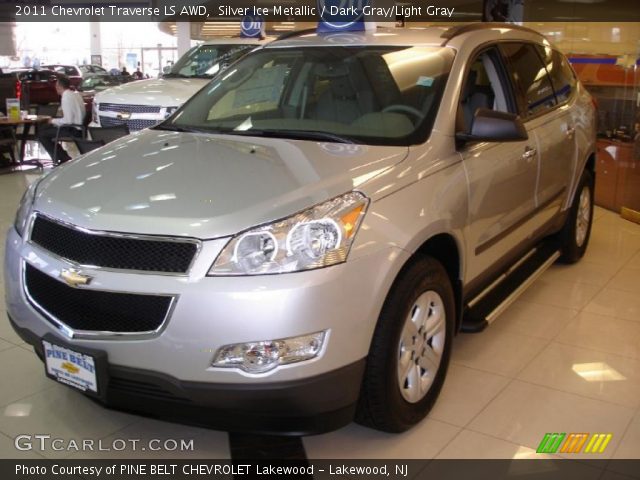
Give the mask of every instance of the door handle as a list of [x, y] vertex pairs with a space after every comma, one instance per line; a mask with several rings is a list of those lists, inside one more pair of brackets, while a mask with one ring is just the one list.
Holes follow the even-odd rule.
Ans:
[[534, 148], [530, 147], [526, 147], [525, 150], [525, 151], [522, 156], [523, 159], [528, 160], [529, 160], [536, 156], [537, 152], [538, 151]]
[[567, 137], [572, 137], [575, 133], [576, 130], [575, 127], [568, 127], [565, 133]]

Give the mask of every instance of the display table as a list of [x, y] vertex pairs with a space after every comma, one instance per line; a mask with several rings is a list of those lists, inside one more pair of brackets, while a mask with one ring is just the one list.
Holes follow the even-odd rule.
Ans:
[[[19, 143], [19, 166], [27, 164], [35, 164], [42, 168], [42, 164], [38, 160], [24, 161], [26, 143], [28, 140], [29, 133], [32, 125], [35, 125], [49, 122], [52, 117], [43, 115], [29, 115], [22, 118], [16, 119], [5, 117], [0, 118], [0, 127], [12, 127], [16, 132], [16, 137]], [[21, 135], [17, 136], [17, 130], [19, 126], [23, 126]]]

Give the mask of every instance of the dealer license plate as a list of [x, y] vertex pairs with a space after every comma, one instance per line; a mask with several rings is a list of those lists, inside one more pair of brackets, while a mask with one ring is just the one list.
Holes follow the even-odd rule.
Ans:
[[48, 342], [43, 340], [44, 353], [46, 370], [48, 374], [59, 382], [73, 387], [83, 391], [88, 391], [97, 392], [97, 382], [95, 360], [92, 356], [74, 351]]

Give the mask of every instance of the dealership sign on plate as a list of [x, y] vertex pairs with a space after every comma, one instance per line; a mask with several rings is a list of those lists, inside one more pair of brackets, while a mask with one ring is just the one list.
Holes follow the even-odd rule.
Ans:
[[47, 373], [58, 381], [84, 391], [98, 392], [96, 375], [95, 362], [93, 357], [62, 347], [43, 341], [44, 355]]

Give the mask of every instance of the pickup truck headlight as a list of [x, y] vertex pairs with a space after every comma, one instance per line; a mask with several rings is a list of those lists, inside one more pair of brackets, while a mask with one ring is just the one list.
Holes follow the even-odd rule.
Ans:
[[18, 234], [23, 238], [35, 197], [36, 188], [39, 181], [36, 181], [30, 185], [23, 195], [18, 208], [14, 222], [14, 226]]
[[92, 122], [96, 124], [100, 124], [99, 119], [99, 115], [98, 110], [99, 112], [99, 107], [98, 103], [94, 100], [92, 104]]
[[210, 276], [230, 276], [274, 274], [316, 269], [345, 262], [351, 246], [365, 213], [369, 200], [361, 192], [351, 192], [335, 198], [282, 220], [246, 231], [232, 238], [219, 255], [209, 272]]

